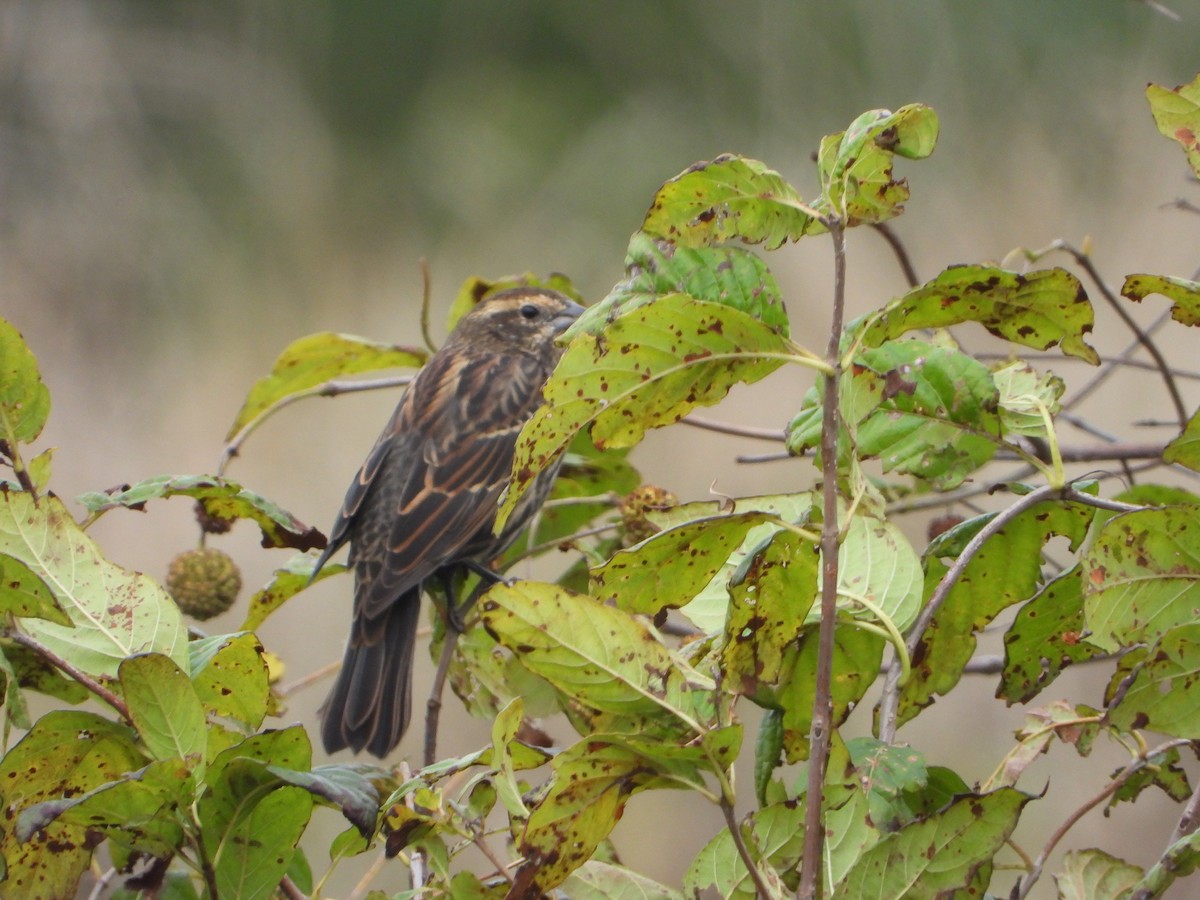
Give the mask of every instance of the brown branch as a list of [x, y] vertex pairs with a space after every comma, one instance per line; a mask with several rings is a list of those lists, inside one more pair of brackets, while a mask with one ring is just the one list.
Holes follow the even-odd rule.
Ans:
[[690, 415], [681, 420], [685, 424], [702, 429], [724, 434], [778, 442], [782, 442], [786, 438], [783, 429], [736, 425], [709, 419], [693, 415]]
[[719, 805], [725, 817], [728, 830], [741, 859], [755, 885], [756, 895], [761, 900], [768, 900], [771, 896], [770, 888], [764, 881], [761, 873], [746, 844], [736, 819], [732, 805], [723, 797]]
[[826, 355], [829, 372], [824, 378], [824, 398], [821, 442], [823, 517], [820, 546], [822, 572], [821, 613], [818, 632], [818, 651], [810, 739], [810, 754], [807, 784], [804, 839], [800, 881], [797, 896], [806, 900], [820, 895], [824, 835], [823, 810], [824, 787], [833, 727], [832, 678], [837, 610], [839, 531], [838, 515], [839, 397], [841, 375], [840, 348], [845, 300], [846, 262], [844, 225], [838, 218], [827, 221], [834, 248], [834, 298], [829, 340]]
[[16, 629], [9, 629], [4, 633], [16, 643], [27, 648], [76, 681], [111, 707], [132, 727], [133, 723], [126, 703], [112, 691], [98, 681], [55, 653], [32, 637]]
[[1023, 900], [1041, 875], [1046, 862], [1053, 850], [1069, 830], [1088, 812], [1112, 795], [1151, 760], [1177, 747], [1184, 746], [1192, 742], [1186, 739], [1176, 739], [1167, 742], [1141, 755], [1132, 761], [1099, 792], [1070, 814], [1051, 836], [1034, 862], [1032, 869], [1024, 875], [1014, 887], [1011, 896], [1012, 900]]
[[910, 288], [915, 288], [921, 283], [905, 246], [890, 224], [883, 222], [872, 223], [872, 228], [884, 238], [893, 252]]
[[[1050, 247], [1067, 253], [1085, 271], [1114, 311], [1126, 326], [1134, 335], [1138, 344], [1151, 356], [1161, 373], [1164, 384], [1174, 406], [1181, 428], [1185, 427], [1188, 420], [1187, 411], [1170, 367], [1157, 346], [1136, 322], [1116, 295], [1105, 283], [1088, 255], [1064, 241], [1056, 241]], [[1103, 371], [1096, 379], [1108, 376]], [[1084, 392], [1089, 389], [1085, 385]]]
[[[1044, 485], [1019, 498], [1012, 504], [997, 514], [971, 539], [941, 580], [912, 627], [905, 641], [910, 656], [915, 653], [925, 632], [966, 568], [979, 552], [984, 543], [1020, 515], [1037, 504], [1049, 500], [1073, 501], [1100, 508], [1121, 512], [1137, 510], [1141, 507], [1098, 498], [1078, 491], [1069, 485], [1061, 488], [1050, 485]], [[879, 725], [880, 739], [887, 743], [894, 742], [898, 716], [900, 665], [891, 664], [886, 677], [880, 702]]]

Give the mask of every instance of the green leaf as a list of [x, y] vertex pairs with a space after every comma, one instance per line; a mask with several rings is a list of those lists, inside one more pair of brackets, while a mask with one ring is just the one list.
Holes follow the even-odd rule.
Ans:
[[[903, 632], [914, 622], [922, 605], [924, 578], [920, 559], [900, 528], [885, 520], [859, 512], [843, 528], [843, 536], [839, 550], [838, 611], [865, 621], [877, 621], [876, 613], [855, 599], [861, 598], [890, 619], [898, 631]], [[808, 614], [809, 623], [819, 622], [819, 605]]]
[[1060, 408], [1060, 399], [1065, 389], [1065, 384], [1059, 377], [1052, 374], [1039, 375], [1032, 367], [1022, 362], [1014, 362], [999, 369], [992, 373], [992, 378], [998, 392], [998, 402], [1002, 434], [1006, 436], [1019, 435], [1048, 439], [1046, 422], [1042, 414], [1043, 409], [1050, 415], [1057, 414]]
[[1023, 807], [1032, 798], [1012, 788], [1003, 788], [987, 794], [961, 797], [940, 812], [886, 836], [862, 855], [857, 863], [831, 895], [835, 900], [868, 896], [930, 898], [969, 887], [980, 867], [988, 866], [1014, 829]]
[[498, 530], [534, 477], [567, 447], [577, 431], [590, 424], [593, 443], [600, 449], [630, 447], [639, 442], [647, 429], [675, 423], [696, 407], [716, 404], [736, 382], [752, 383], [771, 373], [793, 354], [791, 342], [764, 323], [734, 308], [681, 295], [670, 295], [646, 306], [639, 307], [611, 322], [601, 335], [579, 334], [570, 343], [543, 392], [546, 402], [523, 428], [517, 444], [513, 468], [514, 478], [497, 518]]
[[1162, 459], [1166, 462], [1182, 465], [1195, 471], [1200, 471], [1200, 411], [1190, 418], [1181, 434], [1170, 442], [1164, 450]]
[[101, 513], [114, 508], [123, 507], [140, 510], [148, 500], [178, 496], [192, 497], [203, 505], [205, 513], [211, 518], [228, 522], [243, 518], [253, 520], [262, 531], [262, 547], [290, 547], [301, 551], [325, 548], [325, 538], [318, 530], [304, 524], [288, 512], [264, 497], [246, 489], [236, 482], [214, 476], [198, 475], [163, 475], [150, 478], [116, 492], [89, 492], [75, 499], [91, 512]]
[[191, 677], [197, 697], [207, 714], [233, 720], [253, 731], [260, 727], [268, 711], [269, 693], [268, 670], [262, 655], [263, 647], [254, 633], [244, 632], [236, 634], [214, 636], [193, 641], [189, 644]]
[[1114, 516], [1105, 523], [1082, 557], [1085, 619], [1090, 630], [1089, 641], [1108, 651], [1156, 641], [1171, 628], [1194, 621], [1196, 608], [1200, 607], [1200, 546], [1193, 537], [1200, 528], [1200, 508], [1189, 505], [1137, 511]]
[[[55, 710], [39, 719], [25, 737], [0, 760], [0, 798], [8, 815], [36, 804], [88, 792], [143, 766], [145, 761], [135, 748], [131, 729], [88, 712]], [[11, 826], [0, 833], [0, 854], [8, 864], [4, 892], [7, 897], [73, 897], [80, 877], [90, 861], [93, 843], [87, 840], [85, 828], [67, 823], [52, 823], [23, 843]]]
[[126, 851], [167, 857], [179, 850], [184, 836], [178, 817], [180, 808], [186, 809], [193, 799], [194, 779], [186, 764], [178, 758], [158, 761], [115, 781], [106, 783], [83, 794], [38, 804], [23, 810], [17, 821], [17, 835], [24, 841], [56, 822], [91, 829], [99, 829], [115, 844]]
[[574, 594], [555, 585], [521, 582], [511, 586], [497, 583], [481, 600], [483, 622], [488, 631], [525, 666], [576, 702], [599, 712], [625, 717], [662, 717], [676, 720], [671, 727], [689, 730], [699, 693], [695, 673], [685, 674], [684, 669], [638, 620], [621, 611], [598, 603], [591, 597]]
[[618, 551], [603, 565], [592, 571], [593, 584], [591, 592], [599, 601], [613, 603], [630, 612], [655, 616], [660, 610], [681, 607], [695, 598], [722, 569], [752, 529], [773, 521], [775, 516], [767, 512], [752, 511], [698, 519], [658, 533], [631, 548]]
[[687, 247], [638, 231], [631, 238], [625, 261], [626, 277], [615, 285], [606, 297], [589, 308], [567, 333], [572, 336], [579, 331], [599, 333], [607, 322], [664, 296], [677, 293], [733, 307], [751, 315], [784, 334], [788, 333], [788, 318], [776, 280], [761, 258], [747, 249], [735, 246]]
[[326, 332], [305, 336], [291, 343], [276, 360], [269, 375], [259, 379], [252, 387], [225, 438], [227, 442], [276, 404], [290, 397], [310, 393], [317, 387], [333, 379], [387, 369], [420, 367], [428, 355], [420, 349], [376, 342], [356, 336]]
[[641, 756], [625, 747], [604, 742], [593, 736], [561, 752], [553, 761], [554, 777], [547, 792], [532, 811], [521, 836], [519, 849], [524, 861], [517, 870], [509, 897], [535, 897], [558, 885], [589, 859], [620, 818], [628, 798], [652, 780], [656, 774]]
[[376, 768], [372, 765], [352, 764], [333, 764], [315, 767], [310, 771], [300, 771], [279, 766], [268, 765], [265, 770], [279, 779], [282, 783], [301, 788], [319, 800], [340, 810], [347, 820], [368, 838], [373, 834], [379, 812], [379, 793], [372, 778]]
[[[934, 617], [912, 655], [912, 675], [900, 691], [900, 722], [907, 721], [932, 702], [935, 694], [947, 694], [958, 682], [964, 667], [975, 651], [976, 635], [1007, 607], [1030, 600], [1042, 585], [1042, 549], [1053, 535], [1066, 536], [1074, 549], [1083, 540], [1095, 511], [1086, 505], [1043, 502], [1028, 509], [990, 538], [970, 561]], [[925, 595], [927, 600], [951, 567], [944, 558], [956, 558], [975, 534], [992, 518], [992, 513], [968, 521], [939, 536], [926, 551]]]
[[647, 877], [622, 866], [591, 859], [570, 875], [561, 885], [561, 890], [573, 900], [685, 900], [682, 894]]
[[1134, 895], [1151, 897], [1161, 897], [1175, 880], [1193, 874], [1200, 865], [1200, 831], [1193, 831], [1174, 842], [1145, 874], [1135, 888]]
[[70, 704], [79, 704], [92, 696], [88, 690], [76, 681], [66, 676], [43, 657], [18, 644], [3, 644], [3, 654], [23, 689], [36, 691]]
[[818, 547], [790, 531], [780, 531], [753, 556], [742, 575], [731, 587], [731, 598], [722, 654], [723, 688], [755, 697], [761, 687], [777, 685], [781, 680], [788, 651], [797, 640], [817, 596], [819, 560]]
[[271, 770], [272, 766], [303, 772], [311, 767], [311, 747], [304, 731], [299, 725], [282, 730], [254, 735], [217, 755], [208, 767], [207, 791], [196, 806], [206, 853], [214, 863], [220, 896], [253, 898], [270, 897], [290, 863], [296, 843], [306, 827], [314, 801], [311, 792], [289, 784]]
[[[741, 827], [743, 836], [759, 863], [759, 869], [775, 892], [772, 897], [791, 897], [794, 893], [785, 890], [777, 873], [794, 868], [801, 854], [803, 841], [804, 804], [792, 800], [767, 806], [752, 813]], [[756, 897], [755, 886], [727, 828], [722, 830], [700, 851], [684, 876], [684, 889], [688, 896], [700, 896], [707, 888], [715, 891], [717, 896], [739, 900], [752, 900]]]
[[696, 163], [664, 184], [658, 191], [641, 226], [644, 232], [687, 247], [711, 246], [738, 239], [751, 244], [764, 243], [767, 249], [776, 249], [788, 240], [797, 240], [804, 235], [821, 233], [826, 230], [805, 208], [800, 196], [778, 173], [756, 160], [726, 154], [707, 162]]
[[783, 723], [781, 710], [776, 709], [765, 709], [755, 745], [754, 775], [756, 798], [760, 806], [767, 805], [774, 772], [783, 763]]
[[0, 318], [0, 438], [14, 451], [18, 443], [30, 443], [39, 436], [47, 420], [50, 408], [50, 394], [40, 376], [36, 358], [18, 331], [6, 319]]
[[[762, 698], [770, 705], [783, 709], [784, 743], [788, 763], [793, 763], [807, 758], [810, 750], [809, 738], [816, 695], [816, 677], [819, 636], [817, 627], [809, 626], [803, 633], [798, 643], [788, 649], [783, 665], [784, 675], [772, 698]], [[834, 727], [840, 726], [877, 678], [882, 660], [885, 639], [877, 635], [852, 626], [839, 624], [835, 629], [832, 684], [831, 691], [832, 720]]]
[[[880, 457], [885, 472], [896, 471], [911, 474], [945, 490], [956, 487], [991, 458], [1000, 444], [999, 392], [987, 367], [963, 352], [915, 340], [904, 340], [865, 350], [855, 358], [850, 378], [844, 379], [842, 397], [843, 419], [848, 423], [858, 455], [862, 458]], [[805, 399], [804, 407], [788, 428], [788, 448], [794, 453], [821, 446], [821, 392], [815, 392]]]
[[38, 618], [70, 627], [71, 621], [44, 580], [21, 560], [7, 554], [0, 554], [0, 612], [17, 617]]
[[1130, 895], [1132, 889], [1142, 878], [1143, 870], [1139, 867], [1126, 862], [1097, 849], [1079, 851], [1071, 850], [1064, 855], [1062, 872], [1054, 876], [1059, 900], [1119, 900]]
[[1172, 301], [1171, 315], [1174, 320], [1185, 325], [1194, 326], [1200, 325], [1200, 284], [1194, 281], [1176, 277], [1147, 274], [1127, 275], [1121, 291], [1122, 296], [1137, 302], [1152, 294], [1160, 294]]
[[206, 726], [204, 710], [189, 677], [170, 659], [155, 652], [129, 657], [119, 666], [119, 678], [131, 718], [149, 752], [158, 759], [202, 757], [206, 744]]
[[861, 114], [844, 133], [828, 136], [822, 142], [817, 161], [824, 193], [815, 207], [822, 213], [832, 212], [851, 225], [882, 222], [899, 215], [910, 193], [905, 179], [893, 179], [892, 167], [894, 154], [917, 160], [932, 154], [938, 136], [939, 126], [937, 115], [930, 107], [913, 103], [893, 112], [886, 110], [874, 110]]
[[1172, 628], [1162, 635], [1147, 655], [1124, 680], [1116, 692], [1115, 702], [1108, 709], [1108, 721], [1125, 731], [1146, 729], [1175, 737], [1200, 738], [1200, 705], [1195, 700], [1192, 688], [1200, 674], [1200, 624], [1191, 623]]
[[309, 586], [330, 577], [347, 571], [347, 565], [326, 563], [315, 577], [311, 574], [317, 558], [309, 553], [302, 553], [294, 556], [282, 567], [275, 570], [269, 583], [250, 597], [246, 617], [241, 626], [243, 631], [256, 631], [266, 619], [288, 601]]
[[128, 571], [106, 560], [99, 549], [79, 527], [57, 498], [48, 495], [35, 504], [28, 494], [0, 490], [0, 553], [17, 558], [47, 585], [75, 627], [70, 627], [39, 619], [20, 619], [23, 631], [92, 676], [115, 676], [119, 664], [128, 656], [146, 652], [162, 653], [181, 665], [186, 659], [186, 633], [177, 607], [161, 586], [142, 574]]
[[1083, 339], [1093, 328], [1093, 310], [1080, 281], [1064, 269], [1054, 268], [1021, 274], [987, 266], [970, 265], [950, 267], [929, 282], [890, 302], [882, 311], [865, 320], [861, 340], [868, 346], [878, 346], [913, 330], [947, 327], [966, 322], [977, 322], [997, 337], [1042, 351], [1059, 345], [1064, 353], [1097, 365], [1100, 357]]
[[1083, 639], [1085, 629], [1082, 586], [1079, 566], [1075, 565], [1045, 585], [1037, 595], [1020, 609], [1004, 637], [1005, 663], [996, 695], [1010, 703], [1027, 703], [1049, 686], [1067, 666], [1093, 658], [1104, 651]]
[[857, 782], [866, 792], [869, 816], [874, 827], [883, 832], [893, 832], [910, 823], [927, 811], [923, 802], [924, 795], [929, 785], [929, 774], [924, 755], [911, 747], [887, 744], [870, 737], [860, 737], [846, 741]]
[[601, 451], [594, 447], [587, 432], [579, 432], [569, 445], [551, 491], [550, 500], [559, 502], [548, 504], [541, 509], [536, 519], [536, 533], [519, 540], [507, 551], [498, 571], [507, 571], [509, 561], [524, 555], [529, 544], [542, 545], [569, 538], [601, 516], [613, 511], [613, 501], [609, 498], [626, 494], [635, 489], [642, 482], [639, 473], [627, 460], [628, 452], [623, 450]]
[[1200, 178], [1200, 75], [1193, 81], [1170, 90], [1155, 84], [1147, 85], [1146, 93], [1158, 130], [1167, 138], [1177, 141], [1183, 148], [1194, 173]]

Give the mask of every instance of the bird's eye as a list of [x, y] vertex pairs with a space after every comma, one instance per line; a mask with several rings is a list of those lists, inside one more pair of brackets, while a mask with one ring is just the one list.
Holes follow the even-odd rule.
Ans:
[[520, 309], [520, 313], [523, 318], [532, 320], [538, 316], [540, 312], [540, 308], [533, 304], [525, 304]]

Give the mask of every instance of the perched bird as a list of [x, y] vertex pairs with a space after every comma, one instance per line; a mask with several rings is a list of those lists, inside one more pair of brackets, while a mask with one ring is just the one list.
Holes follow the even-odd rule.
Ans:
[[463, 316], [443, 347], [431, 357], [413, 380], [349, 489], [316, 571], [348, 540], [355, 584], [353, 618], [342, 668], [323, 710], [322, 740], [328, 753], [347, 747], [384, 758], [402, 738], [411, 714], [411, 675], [422, 588], [430, 578], [449, 586], [459, 569], [483, 570], [509, 546], [544, 501], [557, 470], [557, 463], [541, 473], [498, 535], [492, 533], [499, 499], [509, 482], [517, 435], [543, 401], [542, 388], [562, 352], [554, 341], [584, 309], [561, 293], [539, 288], [516, 288], [488, 297]]

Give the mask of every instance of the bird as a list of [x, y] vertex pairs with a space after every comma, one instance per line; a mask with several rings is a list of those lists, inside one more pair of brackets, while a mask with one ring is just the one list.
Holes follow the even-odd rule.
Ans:
[[521, 429], [543, 403], [542, 389], [562, 352], [556, 340], [585, 309], [563, 293], [539, 287], [518, 287], [487, 296], [464, 315], [443, 345], [417, 373], [348, 490], [325, 549], [315, 565], [314, 578], [332, 554], [348, 542], [354, 589], [352, 621], [341, 668], [322, 711], [322, 741], [328, 754], [347, 748], [383, 759], [391, 753], [406, 732], [411, 712], [411, 676], [422, 593], [429, 582], [445, 585], [451, 622], [455, 613], [452, 587], [457, 573], [468, 569], [500, 581], [489, 566], [515, 539], [545, 501], [561, 460], [561, 454], [535, 478], [498, 535], [493, 532], [499, 501], [510, 481], [517, 439]]

